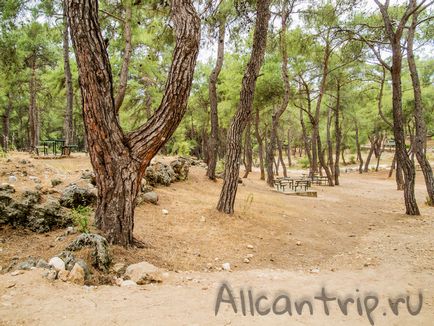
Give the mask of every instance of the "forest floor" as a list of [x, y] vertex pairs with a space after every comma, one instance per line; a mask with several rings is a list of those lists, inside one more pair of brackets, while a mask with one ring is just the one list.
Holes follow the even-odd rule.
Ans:
[[[271, 191], [254, 171], [239, 187], [234, 217], [218, 214], [215, 209], [222, 181], [212, 182], [206, 179], [204, 168], [192, 166], [188, 180], [155, 189], [159, 196], [159, 205], [143, 204], [136, 209], [135, 236], [149, 244], [149, 248], [128, 250], [118, 247], [113, 248], [115, 262], [135, 263], [145, 260], [168, 271], [162, 284], [125, 288], [111, 286], [81, 287], [59, 281], [52, 283], [42, 277], [39, 269], [16, 276], [6, 273], [0, 276], [0, 324], [74, 324], [201, 325], [326, 325], [370, 325], [365, 309], [360, 317], [355, 306], [349, 306], [348, 316], [343, 315], [336, 302], [331, 303], [330, 316], [325, 316], [321, 301], [314, 302], [313, 316], [306, 312], [300, 317], [293, 308], [293, 316], [269, 314], [265, 316], [244, 317], [240, 310], [238, 290], [251, 288], [254, 294], [267, 293], [269, 299], [282, 291], [290, 293], [293, 300], [314, 297], [325, 287], [330, 294], [340, 297], [364, 298], [371, 293], [377, 295], [380, 301], [373, 315], [376, 325], [432, 325], [434, 314], [434, 210], [425, 205], [425, 191], [422, 175], [418, 171], [416, 191], [422, 217], [409, 217], [404, 214], [403, 193], [395, 190], [394, 179], [387, 179], [387, 171], [373, 172], [361, 175], [354, 173], [342, 174], [340, 187], [315, 186], [318, 198], [288, 196]], [[36, 234], [26, 230], [3, 227], [0, 231], [0, 238], [7, 240], [0, 244], [0, 266], [6, 267], [14, 256], [23, 259], [30, 256], [48, 259], [61, 251], [74, 236], [69, 236], [62, 242], [54, 241], [64, 230]], [[89, 159], [81, 154], [69, 159], [53, 160], [30, 160], [33, 166], [28, 173], [39, 177], [47, 187], [54, 176], [62, 178], [65, 185], [80, 178], [81, 170], [90, 168]], [[423, 293], [423, 308], [418, 316], [411, 316], [403, 304], [398, 317], [393, 315], [386, 298], [410, 294], [412, 306], [416, 306], [419, 290]], [[230, 304], [223, 303], [218, 315], [213, 316], [217, 293], [223, 280], [232, 286], [238, 303], [238, 314], [234, 313]], [[0, 162], [3, 171], [17, 168], [17, 159], [29, 157], [24, 154], [13, 154], [13, 163]], [[221, 271], [222, 263], [230, 263], [232, 272]], [[17, 181], [16, 188], [28, 187], [28, 181]], [[0, 182], [7, 182], [7, 176], [0, 176]], [[162, 209], [169, 210], [169, 215], [162, 215]], [[291, 175], [299, 175], [301, 171], [291, 171]], [[243, 262], [250, 255], [249, 263]]]

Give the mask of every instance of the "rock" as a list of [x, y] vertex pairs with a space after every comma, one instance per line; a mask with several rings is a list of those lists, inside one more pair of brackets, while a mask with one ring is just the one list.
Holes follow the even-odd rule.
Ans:
[[206, 217], [205, 216], [201, 216], [200, 221], [200, 222], [204, 222], [202, 223], [206, 222]]
[[141, 188], [141, 192], [144, 193], [151, 192], [153, 191], [153, 187], [151, 186], [146, 184], [146, 180], [144, 179], [142, 179]]
[[65, 269], [69, 271], [71, 271], [76, 262], [76, 259], [72, 252], [68, 251], [63, 251], [63, 252], [59, 254], [59, 258], [61, 258], [65, 264]]
[[248, 258], [245, 258], [243, 262], [247, 264], [251, 262], [250, 261]]
[[9, 193], [7, 194], [15, 193], [15, 188], [11, 185], [7, 183], [4, 183], [0, 185], [0, 192]]
[[181, 157], [178, 158], [170, 163], [170, 166], [174, 172], [177, 181], [183, 181], [187, 179], [188, 177], [189, 170], [190, 166], [190, 161], [185, 158]]
[[49, 270], [45, 275], [45, 276], [48, 280], [52, 281], [56, 280], [58, 272], [55, 270]]
[[49, 269], [51, 268], [51, 264], [50, 266], [44, 259], [39, 259], [36, 265], [37, 268]]
[[318, 268], [313, 268], [309, 270], [311, 271], [309, 272], [316, 274], [320, 273], [320, 269]]
[[253, 249], [254, 248], [253, 245], [247, 245], [248, 250], [249, 249]]
[[69, 274], [68, 281], [80, 285], [84, 285], [85, 279], [85, 272], [82, 266], [78, 263], [76, 263]]
[[246, 258], [251, 259], [255, 256], [252, 254], [248, 254], [247, 253]]
[[56, 256], [49, 260], [48, 264], [53, 267], [56, 271], [65, 270], [65, 262], [60, 258]]
[[213, 265], [211, 263], [207, 263], [207, 269], [209, 269], [209, 270], [213, 268]]
[[297, 246], [301, 246], [302, 245], [301, 241], [297, 241], [296, 244]]
[[226, 271], [230, 271], [231, 269], [230, 263], [223, 263], [222, 265], [222, 269]]
[[51, 182], [52, 187], [55, 187], [61, 184], [62, 184], [63, 181], [59, 179], [52, 179]]
[[65, 233], [63, 233], [67, 236], [68, 235], [76, 234], [77, 232], [77, 231], [74, 227], [70, 226], [68, 228], [67, 226]]
[[168, 186], [176, 180], [176, 175], [171, 167], [161, 162], [156, 163], [152, 164], [146, 169], [145, 174], [145, 179], [147, 184], [152, 186], [161, 185]]
[[131, 280], [123, 280], [120, 284], [121, 287], [124, 287], [137, 286], [137, 283]]
[[89, 170], [84, 170], [81, 175], [81, 179], [88, 180], [92, 185], [96, 185], [96, 176], [94, 172]]
[[18, 163], [25, 165], [26, 164], [31, 162], [24, 160], [26, 159], [21, 159], [23, 160], [19, 160]]
[[41, 181], [38, 177], [34, 176], [29, 176], [29, 179], [34, 182], [37, 183], [41, 183]]
[[80, 259], [76, 259], [76, 264], [79, 264], [82, 268], [84, 270], [85, 276], [85, 280], [86, 280], [90, 279], [91, 273], [89, 268], [87, 264], [84, 260]]
[[40, 205], [36, 205], [32, 208], [30, 213], [28, 217], [27, 225], [25, 225], [33, 231], [38, 233], [47, 232], [55, 228], [64, 227], [72, 222], [70, 215], [65, 213], [62, 208], [58, 201], [52, 198], [48, 198], [44, 204]]
[[81, 249], [84, 247], [93, 247], [94, 250], [92, 254], [93, 261], [92, 264], [97, 268], [104, 271], [108, 271], [111, 261], [111, 257], [108, 250], [108, 244], [107, 240], [103, 237], [99, 235], [95, 234], [80, 234], [76, 239], [67, 246], [65, 250], [70, 251], [76, 251]]
[[126, 271], [127, 265], [123, 263], [115, 263], [112, 268], [113, 272], [114, 272], [118, 275], [123, 275]]
[[70, 273], [69, 271], [65, 270], [60, 270], [58, 273], [58, 279], [62, 280], [64, 282], [68, 281], [68, 280]]
[[65, 207], [70, 208], [76, 208], [79, 206], [88, 206], [96, 202], [96, 198], [97, 198], [95, 193], [88, 189], [82, 188], [75, 184], [71, 184], [63, 190], [60, 200], [60, 204]]
[[162, 214], [164, 215], [168, 215], [169, 213], [169, 211], [165, 209], [162, 209]]
[[152, 283], [158, 283], [162, 282], [162, 278], [160, 270], [152, 264], [145, 262], [140, 263], [134, 264], [127, 267], [125, 274], [125, 278], [126, 277], [140, 285]]
[[37, 262], [35, 259], [31, 258], [30, 258], [26, 261], [22, 262], [17, 265], [16, 269], [19, 270], [29, 270], [34, 267], [36, 266]]
[[29, 190], [25, 190], [22, 196], [23, 200], [23, 202], [27, 205], [33, 205], [39, 203], [41, 200], [41, 192], [37, 190], [38, 191]]
[[17, 276], [22, 274], [25, 272], [22, 270], [18, 270], [14, 271], [9, 275], [13, 276]]
[[9, 183], [12, 183], [17, 182], [17, 177], [13, 175], [10, 175], [8, 179]]
[[158, 194], [155, 192], [151, 191], [151, 192], [142, 193], [138, 196], [137, 201], [137, 205], [139, 205], [143, 203], [150, 203], [156, 205], [158, 204]]

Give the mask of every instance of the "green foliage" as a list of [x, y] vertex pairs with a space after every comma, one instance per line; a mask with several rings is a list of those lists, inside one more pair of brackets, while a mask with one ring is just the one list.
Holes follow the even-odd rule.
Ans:
[[71, 217], [74, 223], [77, 227], [81, 233], [89, 233], [89, 220], [92, 210], [88, 207], [79, 206], [79, 207], [70, 210]]
[[305, 169], [309, 167], [309, 161], [308, 157], [305, 156], [301, 158], [296, 161], [300, 164], [303, 169]]

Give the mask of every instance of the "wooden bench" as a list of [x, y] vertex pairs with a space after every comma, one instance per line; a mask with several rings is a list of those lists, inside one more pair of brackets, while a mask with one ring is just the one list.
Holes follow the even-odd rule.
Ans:
[[77, 149], [78, 147], [78, 145], [63, 145], [62, 148], [62, 156], [69, 156], [71, 153], [71, 149]]

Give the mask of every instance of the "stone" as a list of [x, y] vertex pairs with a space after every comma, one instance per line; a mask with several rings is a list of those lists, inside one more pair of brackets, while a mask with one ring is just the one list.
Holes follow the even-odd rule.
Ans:
[[206, 217], [205, 216], [201, 216], [200, 218], [200, 222], [204, 223], [205, 221], [206, 223]]
[[247, 253], [246, 258], [251, 259], [255, 256], [252, 254], [248, 254]]
[[71, 184], [65, 188], [62, 193], [60, 200], [60, 204], [65, 207], [70, 208], [76, 208], [79, 206], [88, 206], [95, 203], [97, 197], [95, 193], [88, 189], [80, 187], [75, 184]]
[[31, 162], [24, 160], [26, 159], [21, 159], [23, 160], [19, 160], [18, 163], [25, 165], [26, 164]]
[[140, 193], [137, 199], [137, 205], [139, 205], [143, 203], [150, 203], [156, 205], [158, 204], [158, 195], [156, 192], [150, 191], [152, 192]]
[[97, 268], [103, 271], [108, 271], [111, 261], [111, 256], [109, 252], [109, 245], [106, 239], [100, 235], [89, 233], [81, 234], [72, 242], [64, 249], [67, 251], [76, 251], [81, 249], [85, 247], [93, 247], [93, 251], [92, 256], [93, 260], [92, 264]]
[[25, 272], [22, 270], [18, 270], [14, 271], [9, 275], [13, 276], [17, 276], [22, 274]]
[[31, 258], [30, 258], [26, 261], [22, 262], [17, 265], [16, 269], [19, 270], [29, 270], [36, 266], [37, 262], [35, 259]]
[[159, 162], [157, 162], [152, 164], [146, 169], [144, 178], [145, 178], [147, 184], [151, 186], [161, 185], [168, 186], [176, 180], [176, 176], [172, 168], [166, 164]]
[[47, 232], [55, 228], [64, 227], [72, 222], [71, 216], [63, 211], [61, 206], [59, 202], [53, 198], [48, 197], [44, 204], [36, 205], [31, 209], [26, 226], [33, 231], [38, 233]]
[[165, 209], [162, 209], [162, 214], [164, 215], [168, 215], [169, 213], [169, 211]]
[[12, 183], [17, 182], [17, 177], [13, 175], [10, 175], [8, 179], [9, 183]]
[[52, 281], [56, 280], [58, 272], [55, 270], [49, 270], [45, 275], [45, 276], [48, 280]]
[[15, 188], [11, 185], [7, 183], [2, 183], [0, 186], [0, 192], [4, 192], [9, 194], [14, 193], [15, 193]]
[[58, 279], [62, 280], [64, 282], [68, 281], [68, 280], [70, 273], [69, 271], [65, 270], [62, 270], [58, 271]]
[[251, 262], [250, 261], [248, 258], [245, 258], [243, 262], [247, 264]]
[[253, 249], [254, 248], [253, 245], [247, 245], [248, 250], [249, 249]]
[[131, 280], [123, 280], [120, 284], [121, 287], [126, 287], [137, 286], [137, 283]]
[[188, 177], [190, 165], [190, 161], [188, 159], [181, 157], [179, 157], [179, 158], [171, 162], [170, 165], [175, 174], [177, 182], [178, 181], [183, 181], [187, 179]]
[[34, 176], [29, 176], [29, 179], [34, 182], [37, 183], [41, 183], [41, 181], [38, 177]]
[[80, 285], [84, 285], [85, 279], [85, 272], [82, 266], [78, 263], [77, 262], [69, 273], [68, 281], [69, 281], [72, 283]]
[[39, 259], [36, 265], [37, 268], [50, 269], [51, 265], [50, 265], [43, 259]]
[[114, 272], [118, 275], [123, 275], [126, 271], [127, 265], [124, 263], [115, 263], [112, 268], [113, 272]]
[[49, 260], [48, 264], [53, 267], [56, 271], [65, 270], [65, 262], [60, 258], [56, 256], [54, 257], [53, 257]]
[[61, 184], [62, 184], [63, 181], [59, 179], [52, 179], [51, 182], [52, 187], [55, 187]]
[[94, 172], [90, 170], [84, 170], [81, 175], [81, 179], [88, 180], [92, 185], [96, 185], [96, 176]]
[[222, 265], [222, 269], [226, 271], [230, 271], [231, 269], [230, 263], [223, 263]]
[[77, 232], [77, 231], [73, 226], [69, 226], [68, 228], [67, 226], [65, 233], [63, 233], [67, 236], [68, 235], [76, 234]]
[[26, 190], [23, 192], [22, 199], [23, 197], [23, 202], [28, 205], [33, 205], [39, 203], [41, 200], [41, 192], [37, 190], [36, 191], [30, 190]]
[[146, 184], [146, 180], [144, 179], [142, 179], [141, 188], [141, 192], [144, 193], [151, 192], [153, 191], [153, 187], [151, 186]]
[[301, 246], [302, 245], [301, 241], [297, 241], [296, 244], [297, 246]]
[[162, 277], [161, 273], [159, 269], [153, 265], [147, 262], [142, 262], [128, 266], [125, 273], [125, 277], [135, 282], [140, 285], [152, 283], [158, 283], [162, 282]]

